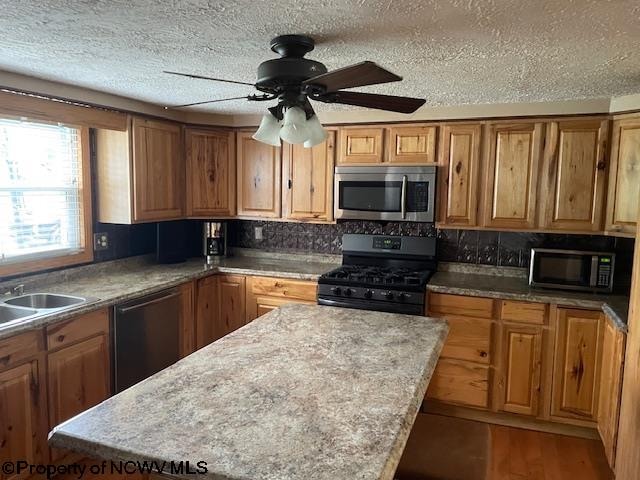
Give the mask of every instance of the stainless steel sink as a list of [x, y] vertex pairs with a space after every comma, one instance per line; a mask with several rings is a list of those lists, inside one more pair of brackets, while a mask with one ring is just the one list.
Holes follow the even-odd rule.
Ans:
[[20, 296], [9, 299], [4, 302], [7, 305], [22, 307], [41, 310], [56, 309], [66, 308], [85, 303], [87, 299], [80, 297], [66, 295], [45, 293], [34, 293]]
[[38, 311], [34, 309], [30, 308], [19, 308], [0, 304], [0, 324], [2, 324], [26, 318], [36, 314]]

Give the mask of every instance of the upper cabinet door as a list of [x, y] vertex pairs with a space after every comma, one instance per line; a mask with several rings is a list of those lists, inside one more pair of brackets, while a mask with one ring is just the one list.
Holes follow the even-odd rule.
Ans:
[[238, 132], [237, 137], [237, 160], [238, 164], [237, 195], [238, 216], [277, 218], [281, 217], [281, 162], [280, 149], [257, 141], [252, 138], [253, 132]]
[[133, 216], [134, 221], [154, 221], [175, 219], [184, 216], [184, 165], [182, 155], [181, 130], [178, 125], [165, 122], [143, 119], [134, 117], [132, 125], [133, 139], [133, 191], [134, 195]]
[[236, 193], [236, 173], [234, 139], [235, 135], [232, 131], [224, 131], [200, 130], [187, 128], [185, 132], [187, 179], [187, 215], [198, 217], [222, 217], [235, 215]]
[[483, 225], [489, 227], [523, 229], [531, 229], [536, 227], [536, 206], [539, 162], [543, 133], [543, 124], [538, 122], [506, 124], [502, 123], [489, 124], [485, 133], [485, 152], [486, 168], [483, 221]]
[[291, 145], [286, 145], [283, 150], [284, 181], [288, 184], [284, 187], [284, 198], [287, 218], [299, 220], [331, 221], [333, 217], [333, 181], [335, 132], [329, 130], [327, 140], [323, 143], [312, 148], [304, 148], [301, 144]]
[[439, 153], [439, 193], [440, 221], [442, 225], [476, 226], [478, 205], [480, 158], [481, 124], [474, 125], [444, 125], [441, 130], [441, 145]]
[[352, 128], [348, 127], [340, 129], [339, 153], [337, 163], [340, 164], [382, 163], [383, 159], [383, 134], [384, 128], [380, 127], [364, 128]]
[[609, 190], [607, 208], [607, 221], [606, 230], [610, 232], [627, 234], [631, 236], [635, 235], [638, 216], [638, 209], [640, 202], [640, 117], [614, 121], [613, 126], [611, 152], [611, 161], [609, 179]]
[[602, 231], [604, 214], [606, 169], [604, 155], [608, 129], [608, 122], [605, 118], [562, 122], [552, 122], [547, 125], [546, 145], [544, 156], [543, 174], [540, 192], [544, 207], [541, 213], [541, 228], [554, 229], [574, 231]]
[[392, 127], [387, 130], [388, 134], [387, 146], [388, 146], [387, 158], [389, 163], [408, 164], [427, 164], [436, 162], [435, 154], [436, 130], [436, 126], [422, 126], [402, 127]]

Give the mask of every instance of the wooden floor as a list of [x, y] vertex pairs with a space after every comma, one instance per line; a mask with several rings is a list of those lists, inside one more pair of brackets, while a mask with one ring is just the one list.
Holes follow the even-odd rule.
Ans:
[[501, 426], [491, 425], [492, 446], [490, 470], [488, 477], [491, 480], [521, 480], [525, 479], [546, 480], [610, 480], [614, 478], [608, 466], [602, 445], [599, 441], [532, 431]]

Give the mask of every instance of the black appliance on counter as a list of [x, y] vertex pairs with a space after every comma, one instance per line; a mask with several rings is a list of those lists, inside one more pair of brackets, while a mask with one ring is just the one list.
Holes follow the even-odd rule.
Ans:
[[436, 239], [424, 237], [370, 235], [361, 234], [344, 234], [342, 241], [343, 258], [342, 266], [324, 274], [319, 278], [318, 295], [318, 304], [341, 307], [419, 315], [423, 315], [425, 310], [425, 286], [437, 269], [436, 250]]
[[213, 262], [215, 257], [223, 256], [227, 256], [227, 225], [223, 222], [214, 222], [206, 221], [203, 225], [203, 254], [207, 263], [210, 264]]

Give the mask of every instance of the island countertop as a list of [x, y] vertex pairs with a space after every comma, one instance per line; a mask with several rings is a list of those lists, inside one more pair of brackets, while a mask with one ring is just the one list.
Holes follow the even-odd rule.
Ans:
[[95, 458], [109, 460], [206, 462], [208, 479], [332, 479], [392, 479], [449, 329], [443, 320], [414, 316], [330, 307], [289, 304], [275, 310], [125, 391], [56, 427], [49, 436], [51, 446], [77, 451]]

